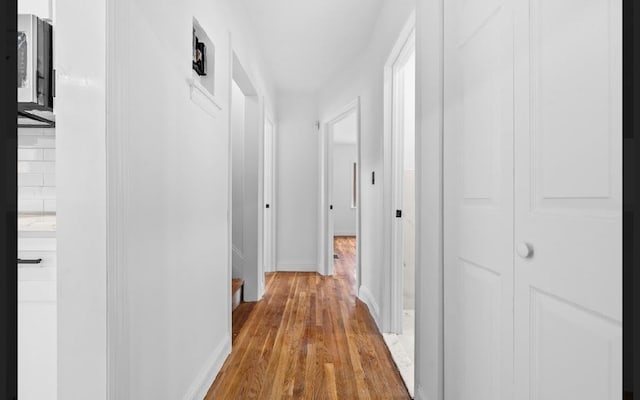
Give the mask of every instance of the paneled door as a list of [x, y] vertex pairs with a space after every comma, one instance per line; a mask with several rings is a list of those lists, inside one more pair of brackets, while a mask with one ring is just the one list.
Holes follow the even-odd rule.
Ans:
[[513, 216], [513, 15], [510, 0], [446, 0], [445, 5], [445, 60], [444, 179], [445, 331], [445, 391], [447, 400], [513, 400], [513, 252], [514, 221]]
[[621, 0], [516, 0], [515, 169], [515, 372], [516, 399], [551, 399], [616, 400], [622, 397], [621, 323], [622, 319], [622, 158], [622, 133]]

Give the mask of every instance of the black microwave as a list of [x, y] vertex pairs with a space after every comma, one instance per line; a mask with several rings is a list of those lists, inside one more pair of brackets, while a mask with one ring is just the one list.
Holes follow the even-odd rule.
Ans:
[[22, 114], [46, 116], [53, 113], [54, 83], [53, 60], [53, 47], [52, 26], [49, 22], [30, 14], [18, 14], [18, 36], [17, 40], [18, 52], [18, 111]]

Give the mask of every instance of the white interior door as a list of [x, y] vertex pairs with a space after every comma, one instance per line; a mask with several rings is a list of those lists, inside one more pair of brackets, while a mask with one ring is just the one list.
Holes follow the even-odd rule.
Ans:
[[444, 146], [444, 208], [445, 372], [445, 391], [447, 400], [513, 400], [513, 394], [513, 144], [513, 18], [509, 0], [446, 0], [444, 4], [445, 19]]
[[[621, 169], [622, 131], [621, 0], [517, 0], [516, 71], [516, 204], [515, 313], [515, 359], [517, 398], [609, 400], [622, 398], [621, 324], [622, 318], [622, 185]], [[527, 243], [533, 252], [527, 257]]]
[[334, 255], [335, 251], [334, 246], [334, 214], [333, 210], [334, 194], [334, 163], [333, 159], [334, 147], [334, 122], [329, 123], [326, 127], [327, 133], [326, 137], [327, 159], [327, 197], [328, 201], [327, 224], [327, 271], [330, 276], [334, 273]]
[[265, 118], [264, 137], [264, 169], [263, 167], [264, 181], [263, 187], [264, 193], [264, 216], [263, 231], [264, 251], [263, 255], [264, 259], [264, 268], [265, 272], [275, 271], [274, 220], [274, 129], [274, 125], [269, 118]]
[[[416, 133], [411, 129], [415, 124], [415, 114], [411, 109], [415, 110], [415, 30], [412, 30], [407, 40], [392, 67], [392, 142], [391, 151], [392, 183], [393, 191], [392, 200], [394, 205], [395, 217], [391, 224], [393, 228], [392, 239], [392, 255], [393, 281], [389, 283], [392, 287], [391, 293], [394, 310], [391, 329], [393, 333], [402, 334], [404, 278], [406, 260], [405, 253], [405, 230], [407, 226], [407, 216], [411, 221], [411, 215], [407, 215], [407, 210], [405, 206], [405, 143], [412, 141], [412, 136]], [[413, 96], [408, 98], [412, 90]], [[407, 76], [413, 73], [413, 77]]]

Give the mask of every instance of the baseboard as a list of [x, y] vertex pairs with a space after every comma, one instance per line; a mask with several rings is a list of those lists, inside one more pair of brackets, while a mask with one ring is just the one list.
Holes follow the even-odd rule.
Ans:
[[314, 264], [314, 265], [308, 264], [310, 265], [298, 264], [277, 264], [277, 272], [318, 272], [318, 266]]
[[356, 235], [356, 233], [354, 232], [334, 232], [334, 237], [355, 237]]
[[381, 333], [382, 331], [382, 327], [380, 317], [380, 309], [372, 293], [368, 287], [361, 285], [359, 289], [358, 296], [368, 307], [370, 312], [372, 315], [377, 325]]
[[223, 341], [219, 344], [198, 375], [182, 399], [185, 400], [202, 400], [206, 395], [209, 389], [223, 365], [227, 357], [231, 351], [231, 338], [226, 334]]

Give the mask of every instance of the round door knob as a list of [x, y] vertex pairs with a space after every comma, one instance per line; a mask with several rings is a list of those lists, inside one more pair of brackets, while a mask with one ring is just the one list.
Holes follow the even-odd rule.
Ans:
[[516, 248], [518, 255], [522, 258], [531, 258], [533, 255], [533, 247], [528, 243], [524, 242], [517, 244], [517, 250]]

